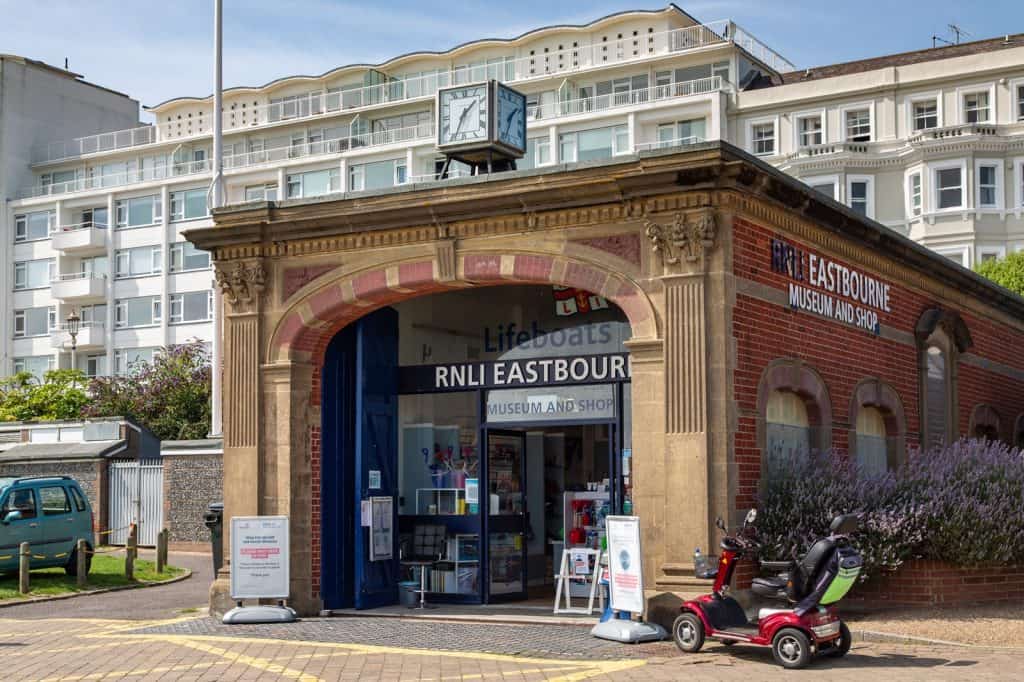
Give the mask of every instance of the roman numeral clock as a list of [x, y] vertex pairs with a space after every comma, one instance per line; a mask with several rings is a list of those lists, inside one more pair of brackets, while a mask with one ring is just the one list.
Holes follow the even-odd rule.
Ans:
[[524, 157], [526, 150], [526, 99], [525, 95], [495, 80], [457, 86], [438, 90], [436, 104], [438, 140], [438, 150], [447, 157], [446, 170], [451, 160], [457, 160], [472, 166], [477, 173], [515, 169], [515, 160]]

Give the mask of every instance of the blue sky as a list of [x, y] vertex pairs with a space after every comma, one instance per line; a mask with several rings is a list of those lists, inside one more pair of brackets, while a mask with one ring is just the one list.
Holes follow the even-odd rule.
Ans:
[[[557, 23], [582, 23], [623, 9], [664, 7], [668, 3], [639, 0], [518, 0], [511, 2], [380, 0], [225, 0], [225, 85], [258, 85], [275, 78], [299, 73], [316, 74], [349, 62], [378, 62], [410, 50], [440, 50], [480, 37], [510, 37], [535, 27]], [[27, 0], [0, 0], [0, 50], [62, 65], [67, 56], [71, 70], [84, 74], [88, 80], [130, 94], [149, 106], [174, 96], [209, 94], [212, 90], [212, 0], [137, 1], [105, 0], [31, 2]], [[933, 33], [948, 37], [947, 23], [957, 23], [976, 39], [1024, 31], [1024, 0], [985, 0], [977, 3], [949, 0], [864, 0], [842, 3], [813, 0], [702, 0], [676, 3], [703, 22], [731, 18], [800, 67], [805, 67], [929, 47]]]

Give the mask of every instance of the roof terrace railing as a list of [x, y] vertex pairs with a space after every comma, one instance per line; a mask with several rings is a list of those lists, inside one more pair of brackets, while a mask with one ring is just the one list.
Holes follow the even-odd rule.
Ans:
[[[732, 21], [722, 20], [700, 25], [609, 40], [511, 59], [500, 59], [461, 65], [411, 77], [378, 75], [387, 82], [311, 93], [244, 108], [225, 108], [223, 115], [224, 131], [231, 132], [279, 122], [309, 119], [396, 102], [408, 101], [433, 96], [439, 88], [491, 79], [514, 83], [574, 73], [594, 68], [641, 60], [646, 58], [687, 52], [725, 43], [734, 43], [775, 71], [792, 71], [795, 66]], [[32, 151], [32, 164], [49, 163], [77, 158], [94, 153], [123, 149], [155, 143], [199, 138], [212, 134], [212, 121], [209, 113], [190, 120], [183, 134], [178, 121], [166, 121], [147, 126], [41, 145]]]

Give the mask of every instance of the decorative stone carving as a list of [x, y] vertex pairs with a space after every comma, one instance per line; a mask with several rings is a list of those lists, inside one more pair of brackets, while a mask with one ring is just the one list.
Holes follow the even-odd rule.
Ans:
[[217, 265], [215, 273], [216, 280], [230, 304], [235, 307], [246, 306], [258, 303], [264, 292], [266, 281], [266, 273], [261, 260], [252, 260], [248, 261], [238, 260]]
[[654, 252], [661, 252], [665, 263], [669, 265], [676, 265], [683, 259], [688, 262], [698, 262], [703, 258], [704, 252], [712, 247], [716, 234], [715, 213], [707, 209], [688, 221], [684, 213], [676, 213], [672, 224], [667, 226], [649, 219], [645, 225], [645, 234], [651, 242]]

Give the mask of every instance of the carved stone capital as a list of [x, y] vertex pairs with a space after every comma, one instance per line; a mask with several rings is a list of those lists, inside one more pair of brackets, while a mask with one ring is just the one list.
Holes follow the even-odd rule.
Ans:
[[650, 241], [654, 252], [661, 252], [665, 265], [676, 265], [683, 261], [690, 263], [702, 262], [705, 253], [713, 247], [716, 234], [716, 217], [713, 209], [707, 209], [689, 216], [682, 212], [676, 213], [671, 223], [666, 224], [649, 219], [645, 223], [645, 234]]
[[238, 312], [254, 310], [258, 308], [266, 287], [266, 272], [261, 258], [221, 262], [216, 264], [215, 277], [218, 285], [221, 289], [230, 305]]

